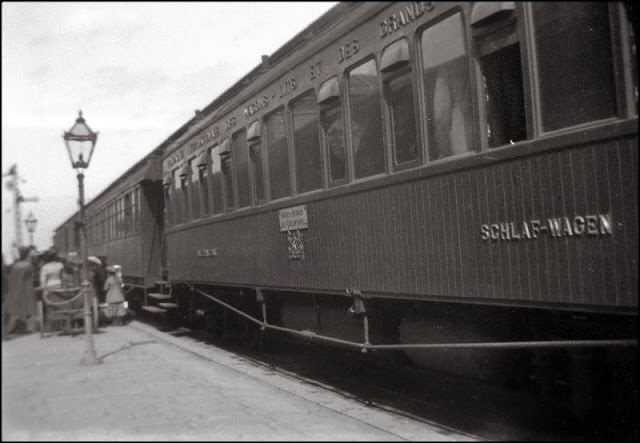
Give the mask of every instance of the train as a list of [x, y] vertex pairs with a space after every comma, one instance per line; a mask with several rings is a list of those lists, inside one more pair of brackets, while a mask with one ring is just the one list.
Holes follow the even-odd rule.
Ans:
[[532, 373], [592, 371], [602, 357], [615, 362], [621, 353], [637, 364], [638, 272], [638, 109], [636, 29], [628, 3], [611, 2], [339, 2], [202, 109], [86, 205], [85, 221], [76, 212], [55, 231], [54, 244], [63, 253], [78, 253], [84, 231], [89, 253], [121, 265], [130, 305], [151, 314], [171, 315], [190, 324], [199, 324], [218, 333], [247, 325], [262, 332], [277, 331], [369, 354], [401, 354], [414, 363], [483, 379], [502, 378], [516, 367]]

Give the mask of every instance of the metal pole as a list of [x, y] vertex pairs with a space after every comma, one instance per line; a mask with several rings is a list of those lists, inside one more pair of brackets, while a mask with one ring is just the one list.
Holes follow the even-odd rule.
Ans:
[[86, 240], [85, 223], [84, 192], [84, 174], [80, 171], [77, 176], [79, 184], [80, 225], [80, 245], [82, 265], [81, 285], [84, 292], [84, 322], [86, 338], [86, 350], [81, 362], [84, 365], [93, 365], [103, 363], [96, 354], [93, 336], [92, 314], [90, 308], [91, 304], [90, 302], [91, 292], [89, 289], [90, 284], [88, 280], [88, 268], [87, 263], [88, 253]]
[[33, 238], [34, 235], [33, 232], [28, 233], [30, 234], [30, 246], [33, 246], [34, 245]]

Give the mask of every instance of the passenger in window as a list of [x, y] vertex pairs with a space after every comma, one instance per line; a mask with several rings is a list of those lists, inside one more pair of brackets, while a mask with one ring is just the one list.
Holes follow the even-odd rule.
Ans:
[[433, 108], [434, 128], [437, 150], [437, 159], [464, 153], [470, 150], [466, 115], [470, 114], [468, 92], [465, 87], [467, 82], [460, 79], [461, 75], [459, 68], [442, 66], [438, 71], [434, 89]]
[[355, 178], [360, 178], [384, 172], [385, 167], [384, 150], [382, 142], [382, 122], [380, 112], [380, 93], [378, 85], [378, 74], [375, 60], [370, 60], [353, 70], [349, 77], [349, 92], [351, 99], [351, 136], [355, 170]]
[[474, 27], [474, 56], [481, 72], [481, 81], [485, 120], [485, 129], [489, 148], [512, 144], [518, 141], [526, 139], [526, 124], [520, 46], [518, 36], [518, 23], [516, 17], [512, 13], [508, 15], [503, 15], [500, 20], [494, 20], [487, 23], [476, 23]]
[[329, 160], [329, 177], [332, 182], [346, 178], [346, 161], [344, 135], [344, 126], [340, 104], [338, 102], [336, 105], [328, 106], [321, 111], [321, 124], [325, 133]]
[[426, 29], [421, 38], [423, 58], [425, 100], [427, 104], [428, 145], [431, 159], [439, 159], [472, 151], [471, 134], [473, 122], [472, 115], [469, 64], [464, 36], [461, 14], [458, 13]]
[[385, 84], [385, 93], [389, 107], [389, 111], [391, 122], [391, 133], [395, 164], [398, 165], [414, 161], [419, 158], [417, 146], [417, 133], [416, 129], [412, 83], [410, 71], [389, 80]]

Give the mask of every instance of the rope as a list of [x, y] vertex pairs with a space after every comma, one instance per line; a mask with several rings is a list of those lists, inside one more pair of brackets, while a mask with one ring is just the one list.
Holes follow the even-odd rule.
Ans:
[[[47, 292], [43, 292], [43, 299], [46, 303], [48, 305], [56, 306], [60, 306], [71, 303], [76, 300], [82, 295], [84, 294], [87, 289], [83, 288], [79, 288], [75, 287], [76, 288], [60, 288], [62, 289], [52, 288], [48, 289]], [[48, 298], [50, 293], [63, 294], [68, 292], [77, 291], [78, 291], [76, 295], [68, 299], [59, 302], [53, 301]]]

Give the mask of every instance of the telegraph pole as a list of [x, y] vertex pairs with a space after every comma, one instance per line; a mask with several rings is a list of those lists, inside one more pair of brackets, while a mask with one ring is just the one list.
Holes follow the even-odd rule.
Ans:
[[12, 190], [14, 195], [14, 210], [15, 230], [16, 238], [15, 243], [17, 248], [23, 245], [22, 227], [21, 206], [22, 202], [38, 202], [38, 197], [31, 197], [27, 198], [23, 197], [19, 189], [19, 183], [26, 181], [19, 177], [16, 164], [14, 164], [7, 173], [3, 174], [3, 177], [10, 177], [6, 184], [7, 189]]

